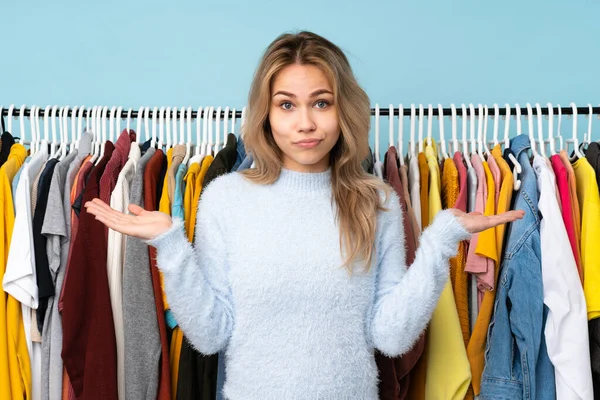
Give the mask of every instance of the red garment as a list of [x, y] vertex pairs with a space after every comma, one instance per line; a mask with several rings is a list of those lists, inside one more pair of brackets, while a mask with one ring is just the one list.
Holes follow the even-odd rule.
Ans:
[[[422, 335], [410, 351], [400, 357], [392, 358], [386, 357], [378, 351], [374, 354], [379, 372], [380, 381], [379, 384], [379, 395], [381, 400], [402, 400], [407, 397], [410, 380], [410, 373], [422, 355], [425, 345], [425, 335]], [[403, 213], [403, 224], [405, 236], [406, 254], [406, 263], [409, 267], [414, 260], [417, 246], [417, 239], [414, 234], [414, 231], [411, 225], [411, 219], [409, 215], [402, 181], [399, 173], [396, 148], [391, 146], [385, 156], [384, 163], [384, 176], [387, 182], [393, 187], [399, 198]]]
[[[103, 224], [95, 219], [93, 215], [86, 212], [84, 207], [80, 214], [80, 223], [69, 263], [69, 279], [64, 282], [63, 310], [62, 314], [63, 336], [62, 358], [77, 399], [117, 399], [117, 366], [116, 343], [106, 268], [107, 256], [107, 245]], [[104, 155], [97, 166], [91, 172], [83, 194], [83, 204], [97, 197], [99, 193], [99, 180], [114, 149], [112, 142], [106, 142]]]
[[459, 193], [458, 198], [454, 206], [454, 208], [458, 209], [464, 212], [468, 211], [467, 210], [467, 200], [468, 196], [467, 183], [467, 169], [464, 163], [462, 155], [460, 152], [455, 152], [453, 159], [457, 168], [459, 177]]
[[[149, 267], [151, 270], [154, 295], [156, 305], [158, 322], [161, 344], [161, 361], [158, 392], [157, 397], [158, 400], [167, 400], [171, 398], [170, 355], [164, 311], [163, 297], [159, 273], [156, 260], [157, 255], [155, 247], [149, 246], [149, 251], [151, 263]], [[156, 196], [159, 177], [165, 156], [163, 151], [158, 149], [148, 162], [144, 172], [144, 208], [149, 211], [154, 211], [158, 210], [158, 205]]]
[[562, 160], [558, 154], [555, 154], [550, 157], [553, 170], [555, 174], [562, 208], [562, 215], [576, 263], [579, 276], [581, 281], [583, 282], [583, 275], [577, 243], [577, 238], [575, 230], [575, 224], [573, 217], [572, 206], [570, 192], [570, 187], [568, 181], [568, 172]]

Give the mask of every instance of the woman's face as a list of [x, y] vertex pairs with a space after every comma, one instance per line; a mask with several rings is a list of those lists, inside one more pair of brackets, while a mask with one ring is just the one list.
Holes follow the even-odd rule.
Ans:
[[269, 115], [269, 119], [274, 140], [282, 152], [283, 166], [288, 169], [303, 172], [322, 172], [328, 169], [329, 163], [329, 153], [338, 140], [340, 133], [337, 110], [334, 100], [333, 90], [324, 73], [317, 66], [293, 64], [285, 67], [274, 78], [271, 89], [271, 103]]

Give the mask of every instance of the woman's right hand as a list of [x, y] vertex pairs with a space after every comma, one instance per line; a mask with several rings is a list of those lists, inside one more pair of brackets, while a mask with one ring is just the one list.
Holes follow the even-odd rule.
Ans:
[[101, 222], [111, 229], [118, 232], [145, 240], [150, 240], [159, 236], [170, 229], [173, 223], [171, 217], [163, 212], [155, 211], [148, 211], [135, 204], [130, 204], [128, 208], [133, 215], [126, 214], [115, 210], [101, 200], [97, 198], [90, 201], [85, 204], [86, 210]]

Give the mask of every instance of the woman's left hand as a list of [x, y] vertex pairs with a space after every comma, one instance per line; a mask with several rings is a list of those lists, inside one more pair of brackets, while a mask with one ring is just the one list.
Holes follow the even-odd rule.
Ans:
[[485, 216], [480, 213], [473, 212], [471, 213], [466, 213], [457, 209], [449, 209], [458, 219], [468, 232], [473, 233], [481, 232], [499, 225], [512, 222], [523, 217], [525, 213], [523, 210], [512, 210], [497, 215]]

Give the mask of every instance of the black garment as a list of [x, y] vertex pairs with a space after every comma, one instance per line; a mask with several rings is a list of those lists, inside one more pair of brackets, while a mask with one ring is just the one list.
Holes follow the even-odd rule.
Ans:
[[4, 132], [0, 138], [2, 145], [1, 144], [0, 157], [0, 166], [2, 166], [6, 161], [10, 153], [10, 150], [15, 141], [12, 135], [8, 132]]
[[150, 139], [148, 140], [142, 144], [141, 149], [141, 153], [143, 154], [150, 148], [151, 142], [152, 139]]
[[32, 228], [34, 244], [34, 251], [36, 263], [36, 278], [37, 282], [39, 303], [37, 311], [37, 324], [39, 332], [42, 333], [44, 320], [49, 297], [55, 295], [53, 280], [49, 268], [49, 264], [46, 249], [47, 237], [41, 233], [46, 212], [51, 181], [53, 173], [58, 162], [56, 158], [48, 160], [41, 174], [38, 182], [37, 195], [38, 196], [32, 224]]
[[596, 175], [596, 179], [599, 189], [600, 187], [600, 143], [596, 142], [591, 142], [588, 146], [585, 156], [587, 160], [594, 169]]
[[217, 177], [228, 173], [232, 170], [237, 158], [237, 139], [235, 135], [229, 132], [226, 145], [222, 150], [218, 152], [206, 173], [203, 184], [203, 189], [213, 180]]
[[374, 166], [373, 159], [373, 154], [371, 149], [369, 147], [369, 153], [366, 158], [362, 161], [362, 166], [365, 171], [370, 174], [373, 174], [373, 164]]
[[205, 356], [200, 353], [196, 352], [184, 336], [181, 349], [177, 390], [177, 400], [193, 400], [197, 399], [204, 400], [213, 400], [216, 398], [218, 365], [218, 355]]

